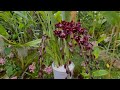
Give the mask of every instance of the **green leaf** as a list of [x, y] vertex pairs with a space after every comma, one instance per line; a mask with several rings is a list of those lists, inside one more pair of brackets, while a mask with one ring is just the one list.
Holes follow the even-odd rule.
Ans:
[[1, 34], [0, 37], [1, 38], [7, 43], [14, 46], [19, 47], [38, 47], [37, 43], [38, 45], [41, 41], [41, 39], [37, 39], [26, 43], [24, 44], [23, 44], [12, 42], [3, 36]]
[[98, 76], [103, 76], [108, 74], [108, 71], [104, 70], [97, 70], [92, 73], [93, 75], [93, 76], [97, 77]]
[[4, 47], [4, 42], [3, 38], [0, 37], [0, 47]]
[[6, 37], [7, 39], [9, 36], [9, 34], [7, 33], [5, 28], [1, 25], [0, 26], [0, 34]]
[[12, 39], [14, 40], [19, 36], [17, 34], [13, 34], [13, 35]]
[[95, 57], [96, 60], [98, 58], [100, 53], [100, 49], [98, 47], [94, 47], [94, 49], [93, 53]]
[[14, 68], [10, 67], [8, 69], [7, 67], [6, 74], [10, 77], [13, 73], [13, 69]]
[[97, 42], [99, 43], [103, 41], [105, 41], [103, 40], [107, 37], [106, 36], [104, 33], [98, 40]]
[[59, 48], [58, 43], [57, 43], [53, 40], [49, 40], [49, 44], [47, 48], [46, 46], [46, 51], [53, 59], [57, 67], [57, 63], [60, 62], [61, 58], [61, 56]]
[[69, 53], [69, 48], [67, 47], [67, 43], [64, 39], [65, 47], [65, 51], [64, 51], [66, 55], [65, 56], [66, 58], [64, 59], [68, 60], [70, 56]]
[[8, 55], [10, 54], [11, 50], [10, 48], [6, 47], [4, 50], [5, 54]]
[[4, 47], [5, 49], [4, 45], [4, 41], [0, 36], [0, 53], [2, 53], [3, 55], [4, 51]]
[[18, 43], [12, 42], [2, 35], [0, 35], [0, 39], [1, 37], [4, 41], [5, 42], [11, 45], [18, 47], [22, 47], [23, 45]]
[[46, 18], [45, 11], [38, 11], [39, 14], [45, 19]]
[[91, 74], [84, 73], [80, 73], [85, 77], [89, 77], [90, 75]]
[[61, 15], [61, 11], [58, 11], [58, 12], [54, 14], [55, 19], [58, 20], [59, 23], [62, 19]]
[[6, 22], [10, 23], [10, 19], [12, 18], [12, 13], [11, 15], [10, 11], [5, 11], [1, 13], [0, 14], [0, 18], [4, 20]]
[[37, 43], [38, 45], [41, 41], [41, 39], [38, 39], [31, 41], [24, 44], [23, 46], [26, 46], [37, 47]]
[[118, 12], [114, 11], [105, 11], [103, 12], [102, 13], [102, 14], [110, 24], [115, 25], [115, 24], [119, 24], [120, 20], [120, 17]]
[[14, 11], [15, 14], [19, 15], [19, 16], [24, 18], [24, 19], [28, 20], [26, 13], [21, 11]]
[[25, 26], [24, 25], [23, 23], [20, 23], [18, 28], [21, 29]]

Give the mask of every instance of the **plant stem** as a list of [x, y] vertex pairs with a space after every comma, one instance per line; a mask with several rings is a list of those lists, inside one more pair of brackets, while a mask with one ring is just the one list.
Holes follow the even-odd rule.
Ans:
[[65, 11], [62, 11], [62, 20], [65, 20]]
[[115, 27], [112, 28], [112, 33], [110, 39], [110, 41], [108, 45], [107, 52], [108, 53], [110, 46], [110, 45], [112, 41], [112, 37], [114, 33]]
[[113, 52], [114, 55], [115, 51], [116, 43], [118, 35], [118, 28], [117, 26], [116, 31], [115, 36], [116, 34], [115, 38], [114, 42], [115, 41], [114, 43]]
[[25, 78], [24, 77], [24, 75], [28, 69], [28, 66], [23, 73], [22, 72], [21, 79]]
[[22, 68], [23, 70], [24, 68], [24, 62], [23, 58], [21, 58]]

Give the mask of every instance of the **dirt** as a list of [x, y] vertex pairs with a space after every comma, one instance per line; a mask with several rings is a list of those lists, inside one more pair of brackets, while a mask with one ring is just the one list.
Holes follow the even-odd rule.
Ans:
[[116, 58], [110, 56], [105, 53], [105, 51], [102, 51], [100, 55], [100, 59], [101, 59], [108, 63], [108, 64], [112, 64], [113, 67], [117, 69], [120, 69], [120, 60]]

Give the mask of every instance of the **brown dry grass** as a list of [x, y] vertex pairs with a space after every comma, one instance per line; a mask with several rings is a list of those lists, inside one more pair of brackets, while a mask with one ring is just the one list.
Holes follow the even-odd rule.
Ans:
[[71, 11], [71, 20], [73, 20], [75, 22], [76, 21], [77, 11]]

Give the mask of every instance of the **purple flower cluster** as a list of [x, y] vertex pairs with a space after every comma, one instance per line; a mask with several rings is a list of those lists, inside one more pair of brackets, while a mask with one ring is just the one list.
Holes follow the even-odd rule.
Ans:
[[60, 24], [60, 22], [56, 24], [55, 23], [56, 30], [54, 32], [55, 35], [60, 38], [65, 38], [72, 33], [73, 33], [77, 32], [80, 28], [81, 26], [80, 22], [74, 23], [76, 22], [71, 21], [71, 22], [62, 21]]
[[29, 67], [29, 71], [33, 73], [34, 73], [34, 71], [36, 67], [35, 66], [35, 62], [33, 62]]
[[5, 59], [4, 58], [0, 58], [0, 65], [4, 65], [5, 63]]
[[84, 46], [86, 50], [88, 50], [92, 49], [92, 45], [93, 47], [92, 43], [89, 42], [90, 36], [88, 35], [83, 35], [82, 37], [77, 35], [74, 35], [74, 38], [79, 45], [83, 45]]
[[44, 70], [47, 74], [51, 74], [52, 72], [52, 67], [50, 65], [48, 68], [47, 66]]
[[[89, 37], [88, 32], [85, 28], [81, 27], [81, 23], [79, 21], [76, 23], [72, 21], [70, 22], [62, 21], [60, 22], [56, 24], [55, 23], [56, 30], [54, 30], [54, 34], [57, 38], [58, 37], [62, 39], [65, 39], [72, 34], [73, 35], [73, 39], [79, 44], [77, 45], [81, 45], [84, 46], [86, 50], [88, 50], [92, 49], [92, 45], [93, 47], [92, 43], [89, 42], [90, 36]], [[72, 44], [70, 42], [69, 44], [70, 48]]]

